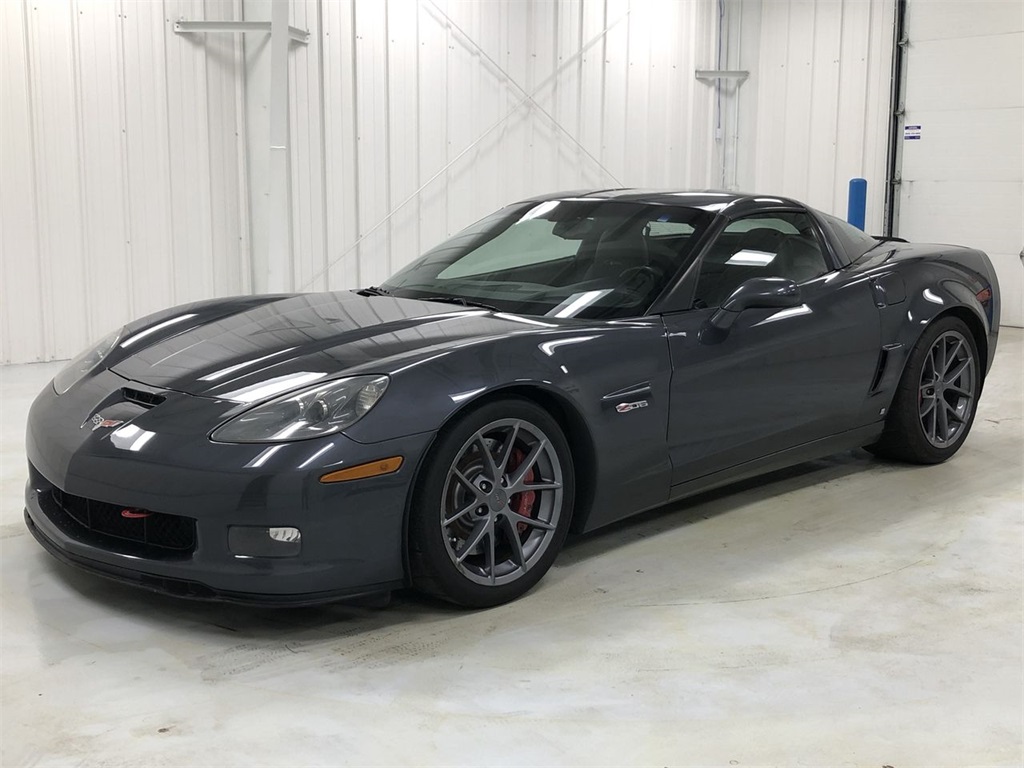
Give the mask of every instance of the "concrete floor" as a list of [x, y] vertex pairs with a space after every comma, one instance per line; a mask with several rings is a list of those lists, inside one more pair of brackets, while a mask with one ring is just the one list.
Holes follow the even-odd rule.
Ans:
[[1022, 493], [1022, 333], [1007, 329], [968, 444], [948, 465], [923, 468], [884, 464], [861, 451], [840, 455], [658, 511], [570, 544], [539, 589], [515, 605], [469, 614], [403, 594], [386, 611], [341, 607], [264, 611], [178, 601], [123, 587], [58, 566], [22, 526], [23, 424], [30, 400], [60, 366], [40, 365], [2, 368], [2, 765], [238, 765], [439, 764], [490, 765], [555, 764], [922, 766], [1020, 765], [1022, 761], [1022, 572], [1024, 524]]

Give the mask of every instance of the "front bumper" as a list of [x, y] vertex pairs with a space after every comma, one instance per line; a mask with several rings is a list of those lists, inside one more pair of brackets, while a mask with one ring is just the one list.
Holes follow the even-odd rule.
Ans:
[[[29, 415], [27, 445], [31, 476], [26, 489], [26, 522], [33, 535], [57, 559], [93, 572], [162, 592], [193, 598], [269, 604], [308, 604], [390, 590], [406, 582], [403, 548], [404, 519], [412, 478], [432, 435], [420, 434], [373, 444], [360, 444], [341, 435], [277, 446], [213, 444], [206, 437], [210, 422], [219, 419], [216, 402], [169, 392], [168, 404], [146, 409], [110, 396], [128, 382], [110, 372], [102, 372], [58, 398], [49, 387], [39, 395]], [[54, 501], [54, 490], [106, 504], [195, 520], [195, 548], [169, 557], [145, 552], [125, 541], [94, 536], [67, 523]], [[277, 558], [240, 556], [228, 549], [229, 526], [291, 526], [302, 531], [302, 545], [298, 556]], [[399, 454], [406, 459], [395, 474], [337, 484], [320, 484], [323, 472]], [[132, 440], [116, 439], [117, 430], [78, 426], [102, 409], [103, 416], [123, 421]], [[153, 433], [140, 444], [138, 435]]]

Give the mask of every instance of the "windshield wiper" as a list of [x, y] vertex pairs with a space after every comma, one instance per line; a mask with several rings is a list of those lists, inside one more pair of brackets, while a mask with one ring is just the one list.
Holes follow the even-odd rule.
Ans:
[[459, 296], [442, 296], [437, 296], [417, 298], [417, 300], [424, 301], [455, 304], [467, 307], [472, 307], [485, 309], [493, 311], [498, 311], [497, 307], [485, 303], [468, 300]]
[[372, 286], [355, 291], [358, 295], [367, 296], [391, 296], [390, 291], [378, 286]]

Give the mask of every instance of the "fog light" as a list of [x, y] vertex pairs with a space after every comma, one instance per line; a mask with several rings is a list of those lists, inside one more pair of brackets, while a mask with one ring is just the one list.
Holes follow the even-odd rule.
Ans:
[[301, 533], [297, 528], [291, 527], [272, 527], [268, 529], [268, 534], [274, 541], [289, 543], [297, 543], [301, 542]]
[[301, 532], [295, 527], [285, 527], [230, 526], [228, 530], [228, 544], [230, 552], [239, 557], [295, 557], [301, 552]]

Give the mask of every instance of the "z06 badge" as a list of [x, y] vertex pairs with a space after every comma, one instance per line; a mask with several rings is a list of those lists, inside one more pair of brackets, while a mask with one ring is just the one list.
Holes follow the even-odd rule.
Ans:
[[626, 413], [636, 409], [648, 407], [648, 400], [642, 400], [634, 402], [617, 404], [616, 409], [617, 413]]

